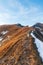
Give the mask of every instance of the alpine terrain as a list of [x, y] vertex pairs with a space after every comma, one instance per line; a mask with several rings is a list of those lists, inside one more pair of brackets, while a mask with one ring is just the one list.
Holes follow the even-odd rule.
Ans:
[[30, 27], [28, 26], [23, 26], [20, 24], [4, 25], [0, 25], [0, 65], [43, 65], [43, 24], [41, 23], [36, 23], [36, 24]]

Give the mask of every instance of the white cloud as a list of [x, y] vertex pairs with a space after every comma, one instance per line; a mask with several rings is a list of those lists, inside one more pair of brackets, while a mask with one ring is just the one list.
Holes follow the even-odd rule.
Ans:
[[[43, 13], [42, 15], [43, 12], [41, 12], [40, 8], [36, 7], [38, 6], [33, 6], [25, 7], [19, 2], [16, 0], [8, 0], [8, 4], [7, 2], [9, 8], [5, 8], [5, 6], [0, 6], [0, 10], [3, 10], [3, 12], [0, 12], [0, 20], [1, 22], [12, 23], [14, 22], [26, 24], [31, 24], [29, 25], [33, 24], [30, 22], [35, 22], [33, 23], [43, 21]], [[10, 22], [11, 21], [13, 22]]]

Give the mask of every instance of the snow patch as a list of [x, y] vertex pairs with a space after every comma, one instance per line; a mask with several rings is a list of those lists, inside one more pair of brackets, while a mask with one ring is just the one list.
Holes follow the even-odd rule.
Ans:
[[34, 26], [36, 27], [34, 28], [37, 28], [41, 30], [41, 28], [39, 27]]
[[38, 53], [39, 52], [43, 62], [43, 42], [38, 39], [33, 35], [33, 30], [31, 34], [33, 38], [34, 36], [35, 39], [35, 43], [38, 49]]
[[40, 33], [43, 34], [43, 32]]
[[7, 33], [9, 31], [2, 31], [1, 34], [3, 34], [3, 35]]
[[2, 41], [2, 39], [4, 38], [0, 37], [0, 41]]

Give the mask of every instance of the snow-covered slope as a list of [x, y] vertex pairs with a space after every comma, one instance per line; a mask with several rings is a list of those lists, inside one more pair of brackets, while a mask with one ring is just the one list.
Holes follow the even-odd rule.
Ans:
[[43, 42], [43, 24], [39, 23], [36, 24], [32, 27], [35, 28], [35, 31], [33, 32], [36, 37]]
[[31, 32], [32, 37], [36, 40], [34, 41], [38, 49], [38, 51], [43, 61], [43, 24], [41, 23], [35, 23], [37, 24], [33, 25], [33, 28], [35, 28], [35, 30]]
[[32, 31], [31, 34], [34, 39], [35, 39], [34, 43], [35, 43], [38, 49], [38, 51], [43, 61], [43, 42], [41, 41], [37, 38], [35, 36], [33, 33], [35, 31]]

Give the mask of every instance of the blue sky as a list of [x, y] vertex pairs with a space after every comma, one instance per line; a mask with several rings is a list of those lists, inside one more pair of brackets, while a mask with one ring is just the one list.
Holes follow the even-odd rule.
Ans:
[[38, 22], [39, 22], [43, 23], [43, 0], [0, 0], [0, 24], [11, 24], [15, 23], [13, 24], [17, 23], [21, 23], [23, 25], [33, 25]]

